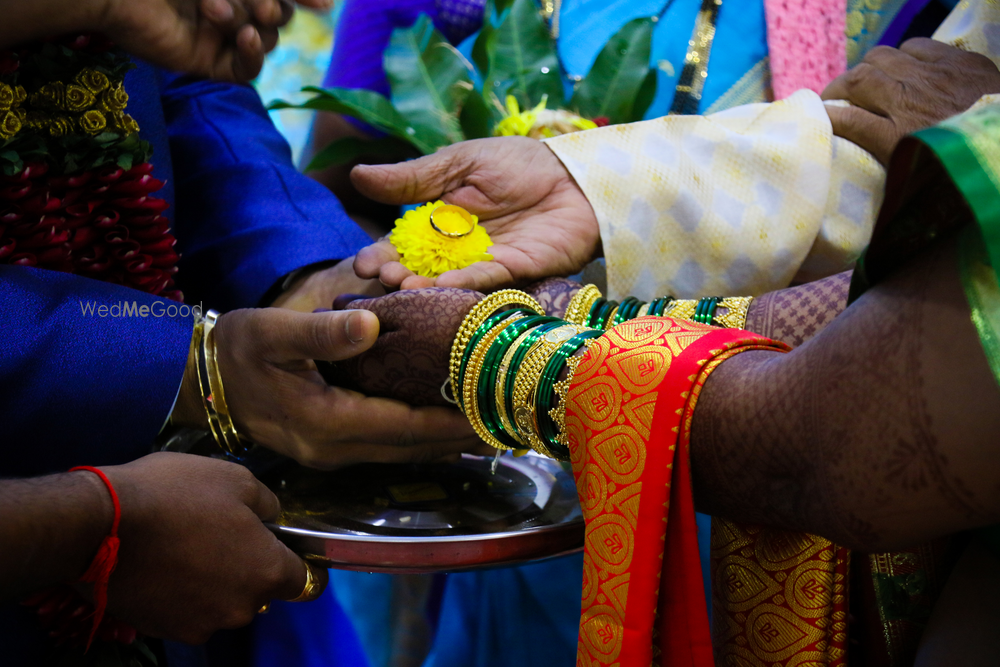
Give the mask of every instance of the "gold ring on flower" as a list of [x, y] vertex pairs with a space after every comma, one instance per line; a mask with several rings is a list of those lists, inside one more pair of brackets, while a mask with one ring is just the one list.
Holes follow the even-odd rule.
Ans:
[[315, 600], [322, 592], [322, 586], [316, 576], [314, 575], [313, 566], [303, 559], [303, 563], [306, 569], [306, 582], [302, 591], [296, 598], [289, 600], [289, 602], [305, 602]]
[[451, 238], [461, 238], [470, 234], [475, 228], [477, 223], [469, 212], [460, 207], [452, 205], [443, 205], [433, 210], [430, 215], [430, 224], [433, 229], [444, 236]]

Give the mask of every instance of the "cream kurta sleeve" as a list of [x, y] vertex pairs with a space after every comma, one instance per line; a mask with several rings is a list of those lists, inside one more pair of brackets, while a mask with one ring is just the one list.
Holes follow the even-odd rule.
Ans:
[[[834, 135], [823, 103], [817, 94], [804, 89], [779, 102], [742, 106], [708, 116], [674, 116], [564, 135], [546, 141], [580, 185], [597, 213], [607, 267], [609, 296], [618, 299], [630, 294], [646, 300], [669, 294], [681, 298], [709, 295], [755, 295], [785, 287], [795, 280], [813, 280], [850, 268], [868, 242], [882, 198], [885, 170], [868, 152]], [[990, 0], [963, 0], [936, 33], [934, 38], [996, 58], [1000, 48], [1000, 9]]]

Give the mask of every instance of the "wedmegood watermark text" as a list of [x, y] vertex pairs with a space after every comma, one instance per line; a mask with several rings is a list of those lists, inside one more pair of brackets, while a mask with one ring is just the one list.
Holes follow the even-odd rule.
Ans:
[[116, 318], [135, 317], [145, 318], [152, 317], [159, 318], [192, 317], [199, 318], [204, 310], [200, 304], [191, 305], [178, 303], [171, 301], [155, 301], [150, 304], [140, 304], [135, 301], [130, 302], [126, 301], [118, 302], [110, 305], [102, 304], [92, 301], [79, 301], [82, 315], [86, 317]]

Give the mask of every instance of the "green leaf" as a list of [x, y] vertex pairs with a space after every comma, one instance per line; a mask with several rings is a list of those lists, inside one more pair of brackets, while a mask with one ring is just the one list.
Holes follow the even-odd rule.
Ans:
[[513, 0], [510, 11], [488, 41], [489, 67], [484, 82], [484, 94], [495, 93], [502, 101], [508, 93], [514, 95], [522, 108], [533, 108], [547, 95], [550, 108], [561, 108], [564, 98], [563, 81], [555, 44], [534, 0]]
[[385, 137], [374, 140], [365, 140], [355, 137], [346, 137], [330, 144], [313, 157], [305, 171], [317, 171], [333, 166], [349, 163], [363, 156], [386, 157], [400, 159], [407, 157], [414, 151], [412, 145], [395, 137]]
[[657, 69], [651, 68], [648, 73], [638, 92], [635, 97], [630, 122], [637, 122], [642, 120], [655, 98], [658, 84], [658, 73]]
[[119, 156], [117, 160], [117, 165], [122, 169], [127, 171], [131, 169], [133, 165], [133, 156], [127, 153]]
[[463, 133], [466, 139], [473, 139], [484, 138], [492, 136], [492, 114], [486, 102], [480, 92], [473, 90], [468, 96], [459, 117]]
[[628, 122], [633, 118], [634, 101], [647, 78], [650, 70], [650, 55], [654, 22], [648, 17], [633, 20], [627, 24], [607, 42], [599, 54], [586, 78], [577, 88], [570, 102], [570, 108], [587, 118], [607, 117], [612, 124]]
[[484, 75], [488, 72], [490, 53], [492, 49], [491, 41], [495, 32], [494, 26], [492, 21], [494, 14], [494, 4], [492, 0], [486, 0], [484, 7], [484, 14], [483, 25], [474, 43], [471, 55], [474, 63], [480, 73]]
[[305, 87], [302, 92], [315, 93], [316, 96], [296, 106], [283, 101], [272, 102], [268, 108], [274, 110], [292, 108], [321, 110], [351, 116], [412, 144], [422, 153], [428, 154], [434, 151], [435, 147], [425, 141], [411, 124], [395, 109], [390, 101], [379, 93], [364, 89], [330, 88]]
[[459, 142], [463, 139], [461, 127], [458, 120], [458, 112], [473, 86], [469, 74], [470, 65], [445, 38], [435, 30], [429, 16], [422, 14], [412, 27], [394, 31], [384, 57], [385, 70], [391, 86], [393, 107], [415, 128], [427, 136], [427, 141], [437, 148]]

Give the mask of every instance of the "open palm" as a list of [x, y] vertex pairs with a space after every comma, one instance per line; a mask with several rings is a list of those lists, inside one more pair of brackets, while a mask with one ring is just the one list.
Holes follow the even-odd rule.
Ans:
[[598, 223], [591, 205], [560, 160], [541, 142], [519, 136], [462, 142], [425, 157], [396, 165], [357, 166], [351, 174], [353, 183], [361, 193], [380, 202], [392, 204], [421, 203], [438, 199], [467, 209], [477, 215], [495, 243], [489, 252], [495, 257], [493, 262], [480, 262], [464, 269], [446, 272], [435, 280], [415, 275], [399, 263], [399, 255], [389, 241], [383, 240], [359, 252], [354, 265], [359, 277], [380, 279], [386, 286], [406, 289], [436, 286], [491, 291], [501, 287], [526, 284], [547, 276], [575, 274], [596, 255], [600, 239]]

